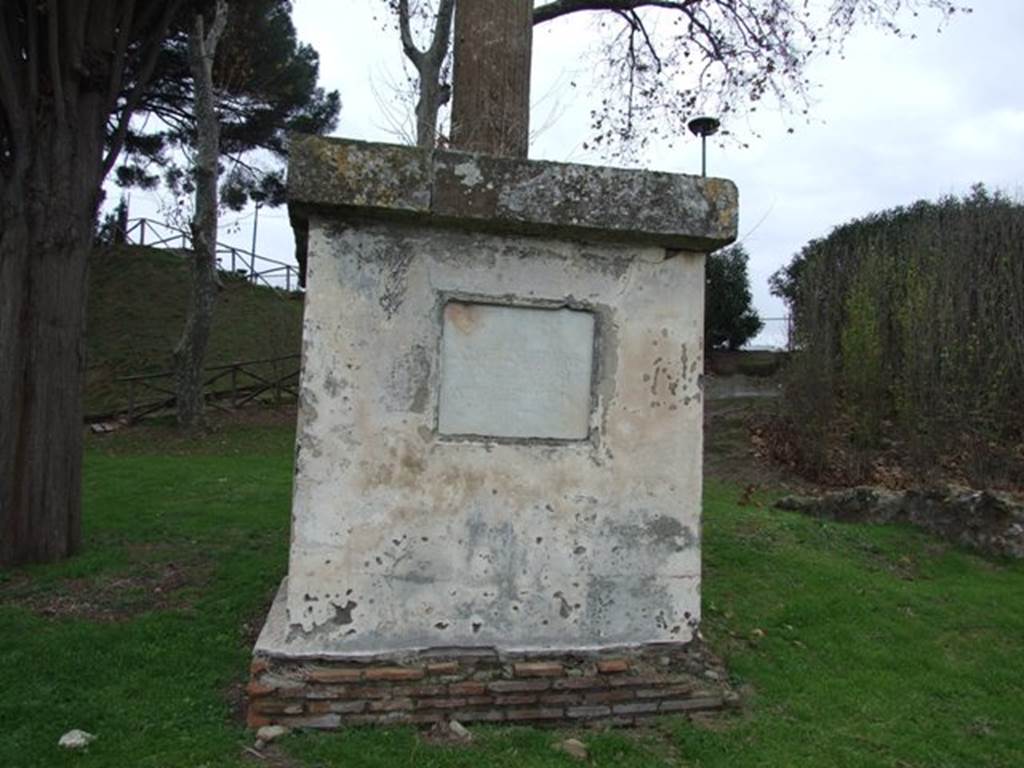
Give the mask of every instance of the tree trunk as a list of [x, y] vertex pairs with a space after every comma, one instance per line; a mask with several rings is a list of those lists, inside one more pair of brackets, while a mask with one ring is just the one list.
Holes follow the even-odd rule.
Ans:
[[529, 135], [530, 68], [532, 45], [532, 0], [459, 0], [456, 7], [453, 79], [452, 146], [459, 149], [513, 157], [527, 157]]
[[437, 127], [439, 110], [444, 102], [443, 95], [443, 85], [439, 82], [441, 62], [434, 63], [424, 59], [424, 64], [419, 70], [419, 97], [416, 107], [416, 115], [417, 121], [416, 132], [417, 146], [433, 150], [437, 142]]
[[[75, 0], [6, 0], [0, 4], [0, 567], [65, 558], [80, 548], [83, 371], [87, 263], [92, 244], [102, 178], [116, 162], [131, 119], [153, 70], [169, 25], [183, 0], [143, 4], [128, 0], [86, 3]], [[125, 72], [133, 79], [126, 91]]]
[[204, 419], [203, 370], [211, 327], [217, 287], [216, 264], [216, 243], [218, 219], [218, 198], [217, 194], [220, 127], [212, 78], [212, 67], [217, 45], [226, 21], [228, 3], [218, 0], [215, 18], [208, 32], [204, 31], [203, 16], [197, 16], [189, 42], [189, 56], [195, 94], [194, 117], [197, 135], [195, 211], [192, 227], [191, 285], [185, 328], [174, 353], [177, 415], [178, 424], [186, 429], [201, 426]]
[[427, 49], [419, 50], [412, 37], [409, 0], [399, 0], [398, 7], [400, 33], [405, 54], [417, 69], [418, 79], [418, 99], [416, 107], [416, 146], [432, 149], [436, 146], [438, 115], [440, 109], [450, 98], [451, 89], [441, 83], [441, 73], [448, 51], [456, 0], [440, 0], [437, 10], [431, 43]]
[[103, 117], [83, 108], [79, 123], [60, 119], [50, 110], [41, 109], [32, 124], [33, 138], [20, 173], [13, 174], [4, 185], [0, 202], [0, 568], [27, 563], [53, 561], [72, 555], [80, 548], [82, 417], [86, 275], [100, 180]]

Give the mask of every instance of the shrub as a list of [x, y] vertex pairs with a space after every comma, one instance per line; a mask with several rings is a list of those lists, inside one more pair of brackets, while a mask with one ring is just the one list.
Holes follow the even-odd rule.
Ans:
[[863, 475], [874, 456], [884, 450], [897, 451], [916, 475], [926, 478], [934, 468], [954, 468], [969, 482], [1024, 481], [1024, 406], [1024, 205], [977, 185], [969, 195], [889, 210], [837, 227], [827, 238], [810, 242], [772, 280], [773, 292], [787, 300], [793, 317], [797, 353], [789, 368], [787, 405], [805, 466], [818, 471], [838, 455], [845, 456], [853, 475]]

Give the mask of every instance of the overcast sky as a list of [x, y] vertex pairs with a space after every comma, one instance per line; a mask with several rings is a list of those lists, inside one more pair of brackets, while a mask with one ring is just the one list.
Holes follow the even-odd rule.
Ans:
[[[751, 255], [751, 276], [756, 308], [767, 318], [785, 314], [784, 306], [768, 292], [767, 278], [811, 238], [824, 236], [834, 226], [872, 211], [965, 191], [977, 180], [1019, 197], [1024, 191], [1024, 98], [1019, 51], [1024, 30], [1024, 0], [973, 0], [974, 14], [957, 17], [938, 33], [934, 14], [905, 19], [904, 30], [917, 33], [917, 40], [898, 39], [879, 31], [861, 28], [848, 39], [845, 59], [820, 59], [809, 72], [817, 87], [811, 124], [773, 112], [759, 115], [751, 124], [762, 136], [745, 149], [732, 144], [709, 146], [709, 174], [733, 178], [740, 191], [740, 234]], [[402, 55], [397, 34], [381, 29], [382, 0], [294, 0], [294, 20], [300, 37], [320, 52], [322, 86], [340, 91], [343, 105], [336, 135], [358, 139], [396, 141], [379, 100], [390, 98], [389, 84], [402, 78]], [[533, 125], [555, 121], [532, 140], [531, 158], [600, 164], [604, 159], [581, 148], [588, 138], [588, 105], [567, 83], [575, 79], [586, 91], [589, 67], [582, 55], [593, 38], [592, 14], [580, 14], [539, 27], [534, 39]], [[699, 174], [700, 144], [692, 137], [673, 150], [654, 145], [637, 163], [645, 168]], [[293, 244], [284, 210], [261, 212], [258, 252], [290, 261]], [[247, 246], [251, 235], [251, 213], [232, 226], [238, 216], [226, 214], [221, 239]], [[132, 197], [132, 216], [151, 212], [155, 194], [135, 192]]]

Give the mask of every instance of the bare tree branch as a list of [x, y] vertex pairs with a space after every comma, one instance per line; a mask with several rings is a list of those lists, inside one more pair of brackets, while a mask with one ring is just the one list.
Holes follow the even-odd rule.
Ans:
[[419, 69], [424, 56], [423, 52], [418, 49], [412, 37], [409, 4], [409, 0], [398, 0], [398, 6], [399, 24], [402, 44], [404, 53], [414, 65]]
[[228, 17], [227, 11], [228, 7], [225, 0], [217, 0], [214, 20], [203, 41], [204, 56], [208, 62], [208, 66], [212, 69], [214, 56], [218, 43], [226, 25]]
[[135, 8], [135, 0], [127, 0], [119, 24], [119, 29], [117, 41], [114, 51], [115, 58], [107, 96], [108, 109], [113, 110], [116, 104], [116, 100], [120, 89], [119, 83], [123, 80], [125, 57], [130, 36]]
[[441, 0], [437, 15], [433, 33], [433, 40], [429, 48], [429, 57], [435, 60], [442, 61], [447, 54], [450, 41], [455, 4], [455, 0]]
[[[672, 141], [686, 134], [686, 122], [698, 112], [708, 112], [726, 118], [744, 108], [754, 109], [769, 96], [783, 112], [807, 114], [810, 107], [806, 66], [814, 56], [835, 50], [857, 24], [875, 25], [900, 36], [899, 18], [927, 9], [946, 19], [958, 12], [970, 12], [955, 0], [830, 0], [816, 4], [803, 0], [544, 0], [531, 11], [534, 26], [579, 12], [604, 12], [622, 19], [626, 27], [600, 25], [604, 35], [595, 53], [596, 79], [601, 85], [601, 96], [592, 113], [593, 144], [626, 149], [636, 139], [636, 149], [660, 133]], [[414, 21], [428, 17], [425, 0], [385, 0], [398, 13], [404, 48], [419, 74], [418, 135], [430, 137], [420, 145], [430, 146], [435, 132], [433, 111], [424, 108], [427, 96], [443, 98], [443, 93], [430, 87], [439, 81], [426, 52], [416, 48], [413, 38]], [[439, 44], [439, 31], [447, 28], [438, 21], [432, 46]]]
[[412, 14], [408, 0], [397, 0], [397, 4], [392, 3], [392, 8], [398, 13], [399, 27], [404, 53], [416, 69], [418, 78], [418, 98], [416, 106], [417, 144], [423, 147], [433, 147], [437, 139], [437, 123], [439, 109], [450, 99], [450, 89], [441, 83], [441, 73], [448, 55], [451, 39], [452, 24], [456, 0], [440, 0], [432, 27], [431, 42], [425, 50], [420, 50], [416, 45], [412, 35]]
[[[144, 94], [144, 89], [152, 74], [161, 51], [159, 41], [163, 39], [172, 19], [182, 5], [183, 0], [167, 0], [162, 4], [163, 11], [158, 21], [153, 24], [150, 32], [142, 46], [146, 54], [134, 83], [125, 100], [125, 104], [121, 110], [114, 133], [109, 142], [109, 147], [102, 166], [102, 178], [109, 173], [122, 149], [130, 122]], [[116, 86], [111, 78], [109, 91]]]
[[633, 11], [642, 7], [652, 7], [676, 10], [683, 10], [702, 1], [700, 0], [555, 0], [551, 2], [535, 8], [533, 14], [534, 26], [573, 13], [583, 11]]

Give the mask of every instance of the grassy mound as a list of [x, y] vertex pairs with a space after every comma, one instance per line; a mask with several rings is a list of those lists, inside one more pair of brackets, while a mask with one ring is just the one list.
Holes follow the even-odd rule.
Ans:
[[[86, 344], [87, 363], [85, 402], [86, 415], [107, 413], [126, 406], [127, 386], [115, 381], [118, 377], [171, 370], [171, 354], [184, 326], [189, 280], [187, 261], [179, 252], [135, 246], [96, 249], [90, 262]], [[207, 360], [208, 366], [296, 354], [300, 351], [302, 306], [301, 296], [250, 284], [236, 275], [223, 276], [224, 286], [218, 294]]]

